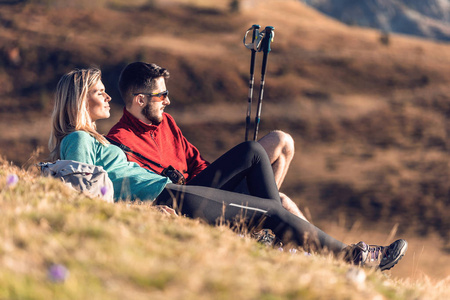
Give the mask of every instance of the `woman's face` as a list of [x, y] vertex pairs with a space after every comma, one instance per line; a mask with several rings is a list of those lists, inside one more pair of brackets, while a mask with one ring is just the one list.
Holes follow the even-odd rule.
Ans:
[[88, 92], [88, 99], [89, 114], [93, 122], [100, 119], [110, 118], [110, 109], [109, 102], [111, 101], [111, 97], [105, 92], [105, 87], [100, 79]]

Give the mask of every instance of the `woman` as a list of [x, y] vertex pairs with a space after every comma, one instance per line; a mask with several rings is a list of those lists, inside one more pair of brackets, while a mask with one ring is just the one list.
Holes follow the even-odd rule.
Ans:
[[115, 199], [136, 199], [153, 201], [157, 205], [166, 205], [176, 209], [182, 214], [192, 218], [200, 218], [213, 225], [220, 221], [240, 226], [244, 223], [250, 231], [259, 228], [270, 228], [283, 243], [293, 243], [309, 251], [330, 252], [350, 262], [363, 265], [375, 264], [377, 268], [383, 270], [392, 268], [404, 254], [407, 248], [406, 240], [398, 240], [388, 246], [369, 246], [362, 242], [349, 246], [331, 237], [316, 227], [288, 212], [282, 207], [268, 157], [262, 146], [255, 142], [246, 142], [237, 146], [224, 155], [224, 159], [235, 151], [247, 154], [242, 160], [251, 163], [236, 174], [236, 181], [241, 181], [245, 175], [251, 196], [218, 189], [192, 185], [175, 185], [167, 178], [140, 167], [136, 163], [128, 162], [125, 155], [119, 147], [109, 144], [102, 135], [96, 131], [95, 121], [110, 117], [109, 97], [101, 80], [101, 72], [97, 69], [92, 68], [83, 70], [75, 70], [63, 76], [57, 86], [54, 111], [52, 116], [53, 126], [49, 144], [52, 159], [68, 159], [101, 166], [106, 170], [114, 186]]

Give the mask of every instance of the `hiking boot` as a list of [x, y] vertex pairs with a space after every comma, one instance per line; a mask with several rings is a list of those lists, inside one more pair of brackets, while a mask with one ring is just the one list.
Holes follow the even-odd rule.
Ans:
[[407, 249], [408, 244], [405, 240], [399, 239], [388, 246], [368, 245], [366, 243], [362, 242], [348, 246], [344, 251], [346, 252], [344, 259], [349, 262], [358, 265], [366, 267], [374, 267], [382, 271], [391, 269], [404, 255]]

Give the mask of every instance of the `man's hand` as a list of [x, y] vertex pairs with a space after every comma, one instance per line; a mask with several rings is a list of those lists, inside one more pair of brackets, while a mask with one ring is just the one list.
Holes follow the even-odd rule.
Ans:
[[155, 205], [155, 208], [161, 212], [166, 215], [171, 215], [178, 216], [177, 212], [173, 209], [165, 205]]

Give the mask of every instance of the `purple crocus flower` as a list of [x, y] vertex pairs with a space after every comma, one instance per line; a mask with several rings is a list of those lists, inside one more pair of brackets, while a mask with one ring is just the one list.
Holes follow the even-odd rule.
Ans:
[[100, 190], [103, 197], [104, 196], [107, 194], [108, 190], [109, 189], [105, 186], [103, 186], [103, 188], [102, 186]]
[[51, 265], [48, 270], [48, 278], [53, 282], [58, 283], [63, 282], [68, 278], [69, 274], [69, 273], [68, 269], [64, 266], [60, 264], [53, 264], [55, 265]]
[[8, 187], [12, 187], [14, 186], [18, 183], [19, 179], [17, 175], [15, 174], [10, 174], [7, 176], [7, 180], [6, 183]]

